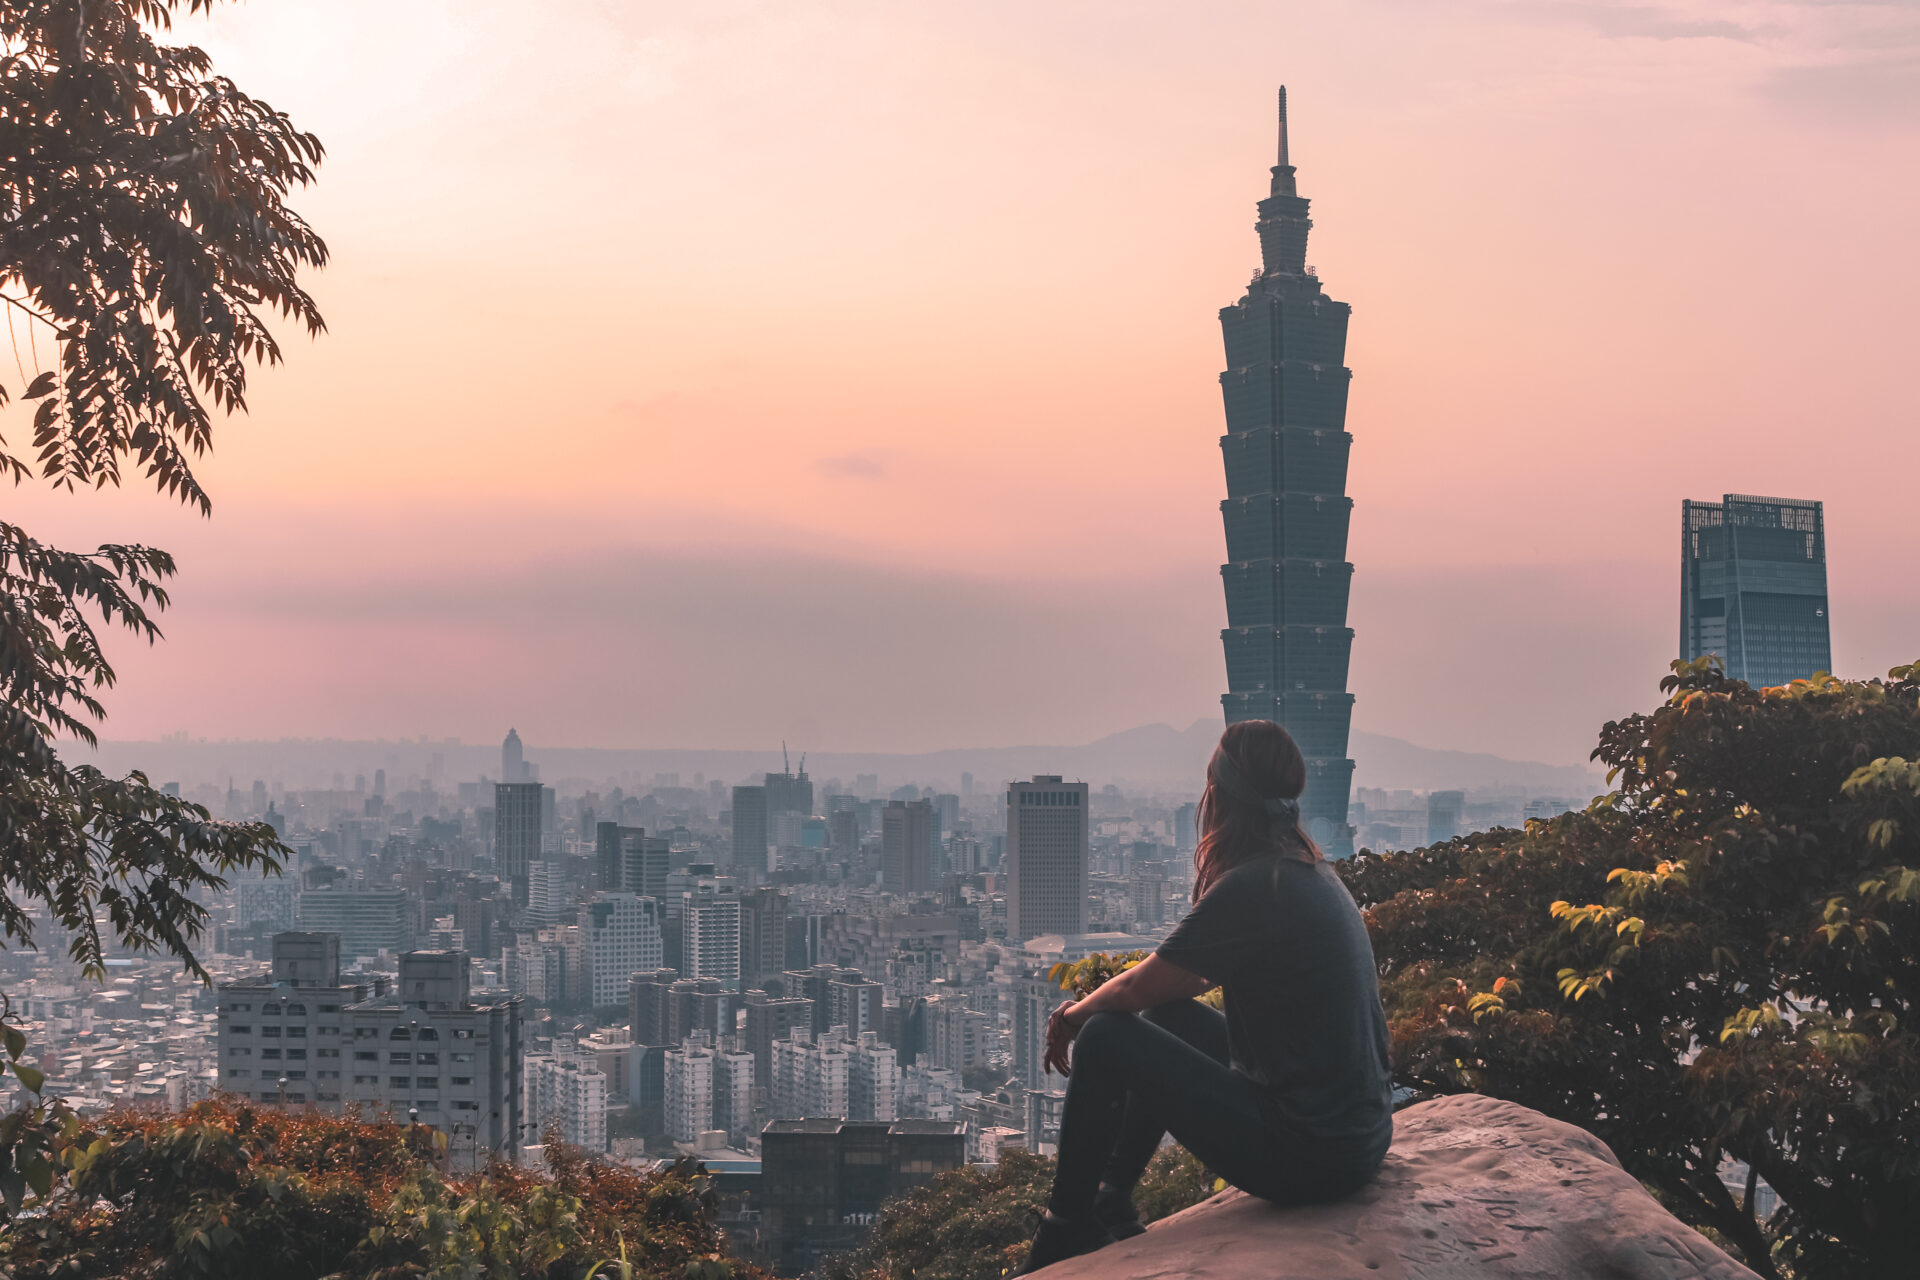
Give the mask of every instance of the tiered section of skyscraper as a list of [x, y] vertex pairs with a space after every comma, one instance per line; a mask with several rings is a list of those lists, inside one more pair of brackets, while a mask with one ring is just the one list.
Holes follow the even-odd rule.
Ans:
[[1228, 430], [1221, 440], [1228, 494], [1222, 506], [1228, 560], [1221, 568], [1229, 623], [1222, 633], [1229, 691], [1222, 697], [1226, 720], [1271, 719], [1286, 726], [1307, 757], [1309, 776], [1302, 802], [1302, 822], [1330, 856], [1347, 856], [1353, 847], [1347, 807], [1354, 766], [1347, 753], [1353, 697], [1346, 690], [1352, 634], [1346, 622], [1352, 567], [1346, 558], [1351, 502], [1345, 492], [1351, 436], [1344, 427], [1351, 371], [1343, 365], [1350, 307], [1327, 296], [1305, 258], [1310, 219], [1289, 159], [1285, 90], [1280, 92], [1279, 151], [1268, 198], [1258, 204], [1262, 267], [1240, 300], [1220, 312], [1228, 368], [1220, 376]]

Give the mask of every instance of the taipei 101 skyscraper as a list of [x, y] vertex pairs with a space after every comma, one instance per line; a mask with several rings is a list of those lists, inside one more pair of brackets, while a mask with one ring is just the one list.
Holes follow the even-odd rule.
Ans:
[[1347, 752], [1353, 697], [1346, 690], [1352, 636], [1346, 615], [1353, 567], [1346, 559], [1351, 503], [1345, 492], [1351, 437], [1344, 427], [1351, 371], [1343, 365], [1350, 307], [1327, 296], [1304, 256], [1310, 224], [1307, 200], [1298, 196], [1289, 151], [1285, 87], [1280, 90], [1278, 156], [1268, 197], [1257, 205], [1262, 267], [1240, 300], [1220, 311], [1227, 367], [1220, 377], [1228, 430], [1221, 440], [1228, 496], [1221, 506], [1228, 554], [1222, 574], [1228, 624], [1222, 635], [1229, 691], [1222, 698], [1227, 723], [1267, 718], [1285, 725], [1307, 758], [1308, 778], [1302, 801], [1302, 824], [1330, 857], [1350, 856], [1354, 848], [1347, 809], [1354, 765]]

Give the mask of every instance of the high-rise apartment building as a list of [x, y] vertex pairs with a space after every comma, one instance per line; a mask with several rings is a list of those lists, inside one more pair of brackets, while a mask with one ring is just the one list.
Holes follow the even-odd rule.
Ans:
[[494, 861], [499, 877], [510, 886], [514, 904], [524, 908], [528, 901], [528, 867], [541, 858], [542, 810], [542, 786], [533, 782], [502, 782], [495, 785], [494, 832]]
[[728, 985], [737, 984], [741, 973], [741, 903], [736, 895], [700, 889], [683, 893], [681, 912], [682, 946], [681, 974], [688, 978], [715, 978]]
[[828, 1026], [842, 1026], [851, 1038], [870, 1030], [878, 1031], [881, 1027], [884, 985], [855, 973], [841, 973], [830, 979], [825, 986]]
[[1015, 980], [1011, 996], [1014, 1049], [1012, 1065], [1013, 1073], [1029, 1090], [1056, 1090], [1064, 1087], [1064, 1079], [1048, 1071], [1045, 1065], [1046, 1031], [1049, 1015], [1067, 998], [1057, 985], [1043, 975], [1034, 974]]
[[1681, 656], [1688, 660], [1718, 654], [1729, 675], [1756, 687], [1779, 686], [1832, 668], [1823, 511], [1822, 502], [1727, 494], [1722, 502], [1683, 501]]
[[769, 854], [771, 831], [768, 788], [762, 786], [735, 786], [732, 792], [732, 865], [739, 869], [752, 868], [762, 871], [769, 869]]
[[216, 1042], [221, 1089], [269, 1104], [314, 1105], [331, 1112], [342, 1108], [343, 1048], [353, 1039], [342, 1010], [385, 990], [385, 978], [343, 983], [340, 978], [338, 935], [289, 931], [273, 935], [271, 967], [260, 975], [223, 984], [219, 989]]
[[849, 1120], [891, 1121], [897, 1118], [900, 1089], [900, 1070], [897, 1055], [892, 1047], [882, 1042], [875, 1031], [866, 1031], [858, 1035], [849, 1051]]
[[524, 918], [526, 923], [537, 928], [556, 925], [572, 911], [572, 903], [562, 864], [556, 860], [541, 858], [527, 864], [525, 909]]
[[663, 966], [663, 944], [658, 899], [623, 892], [597, 894], [584, 914], [592, 1003], [596, 1008], [621, 1004], [629, 998], [631, 978], [637, 973], [655, 971]]
[[714, 1060], [712, 1128], [727, 1132], [730, 1143], [739, 1143], [754, 1129], [754, 1094], [757, 1077], [754, 1057], [733, 1037], [727, 1037], [715, 1051]]
[[956, 992], [929, 997], [924, 1001], [922, 1011], [922, 1063], [927, 1066], [961, 1072], [983, 1065], [991, 1048], [992, 1018], [967, 1006], [965, 997]]
[[748, 986], [758, 985], [763, 979], [780, 974], [785, 966], [788, 895], [775, 888], [762, 887], [739, 896], [741, 917], [741, 977]]
[[1350, 306], [1327, 297], [1306, 258], [1309, 200], [1299, 197], [1289, 153], [1285, 89], [1280, 93], [1279, 152], [1268, 197], [1258, 205], [1262, 268], [1240, 301], [1220, 311], [1227, 367], [1220, 377], [1228, 432], [1221, 439], [1228, 496], [1221, 504], [1228, 558], [1221, 570], [1229, 622], [1222, 635], [1229, 692], [1222, 696], [1226, 722], [1268, 719], [1286, 726], [1307, 759], [1308, 781], [1301, 801], [1303, 826], [1331, 857], [1353, 852], [1347, 810], [1353, 767], [1347, 748], [1353, 699], [1346, 689], [1352, 634], [1346, 619], [1353, 566], [1345, 559], [1352, 501], [1345, 494], [1351, 436], [1344, 427], [1351, 372], [1344, 364]]
[[743, 998], [745, 1018], [744, 1033], [745, 1046], [754, 1058], [759, 1080], [771, 1080], [771, 1046], [775, 1040], [790, 1039], [794, 1027], [812, 1029], [814, 1002], [803, 996], [771, 997], [764, 991], [748, 991]]
[[882, 811], [882, 864], [883, 886], [890, 892], [903, 895], [925, 894], [934, 890], [939, 846], [939, 818], [931, 800], [892, 800]]
[[1047, 934], [1078, 935], [1087, 933], [1089, 824], [1087, 783], [1066, 783], [1059, 775], [1038, 775], [1030, 781], [1010, 784], [1007, 794], [1007, 903], [1009, 940], [1019, 942]]
[[629, 984], [629, 1026], [632, 1039], [640, 1045], [655, 1047], [671, 1046], [679, 1042], [672, 1034], [674, 1019], [672, 987], [680, 978], [676, 969], [664, 968], [631, 974]]
[[460, 1169], [482, 1167], [493, 1154], [513, 1160], [521, 1143], [523, 1046], [519, 999], [498, 995], [470, 995], [468, 956], [462, 952], [425, 951], [400, 956], [398, 980], [393, 990], [347, 1006], [342, 1010], [351, 1058], [342, 1070], [350, 1074], [344, 1094], [366, 1114], [385, 1114], [431, 1126], [447, 1134], [449, 1159]]
[[695, 1032], [678, 1048], [668, 1050], [664, 1056], [664, 1123], [666, 1134], [677, 1141], [693, 1143], [702, 1133], [714, 1128], [715, 1051], [707, 1032]]
[[776, 1117], [824, 1116], [849, 1117], [852, 1062], [844, 1028], [834, 1026], [816, 1038], [803, 1028], [794, 1028], [787, 1039], [772, 1042], [772, 1074], [769, 1083], [770, 1102]]
[[550, 1051], [525, 1055], [523, 1111], [535, 1140], [544, 1141], [549, 1135], [593, 1153], [607, 1150], [607, 1116], [609, 1080], [600, 1067], [599, 1056], [594, 1047], [570, 1040], [556, 1041]]

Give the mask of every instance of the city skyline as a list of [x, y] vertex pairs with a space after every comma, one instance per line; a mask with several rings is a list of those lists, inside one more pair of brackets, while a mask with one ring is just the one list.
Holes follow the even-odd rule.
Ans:
[[[493, 4], [392, 14], [348, 3], [238, 7], [180, 28], [328, 141], [323, 183], [302, 202], [339, 251], [313, 283], [333, 326], [326, 342], [296, 342], [208, 464], [218, 518], [202, 523], [144, 495], [15, 493], [24, 521], [70, 545], [126, 537], [169, 547], [184, 566], [164, 643], [148, 650], [117, 637], [108, 736], [465, 735], [506, 719], [534, 740], [616, 745], [803, 737], [819, 749], [1070, 740], [1205, 714], [1219, 690], [1213, 309], [1246, 268], [1245, 175], [1267, 155], [1271, 85], [1290, 82], [1322, 227], [1314, 257], [1355, 306], [1367, 355], [1351, 403], [1356, 726], [1413, 741], [1550, 761], [1579, 759], [1601, 722], [1650, 703], [1673, 648], [1670, 509], [1690, 492], [1794, 492], [1808, 421], [1827, 447], [1872, 456], [1896, 445], [1913, 406], [1892, 306], [1914, 283], [1902, 231], [1920, 215], [1902, 160], [1916, 121], [1879, 58], [1899, 34], [1846, 7], [1698, 7], [1533, 16], [1334, 12], [1098, 15], [1106, 40], [1087, 46], [1074, 5], [1027, 17], [1031, 40], [987, 40], [986, 8], [907, 14], [838, 6], [667, 21], [566, 4], [531, 44]], [[1869, 675], [1901, 660], [1920, 617], [1914, 566], [1873, 557], [1901, 536], [1892, 472], [1841, 468], [1826, 492], [1838, 668]], [[510, 210], [475, 196], [500, 140], [476, 150], [475, 112], [516, 138], [525, 91], [560, 202]], [[499, 246], [533, 246], [543, 268], [511, 292], [478, 285]], [[472, 695], [502, 666], [545, 673], [523, 704], [482, 708]], [[782, 343], [738, 342], [736, 297], [762, 298]], [[594, 51], [608, 74], [549, 74], [542, 40]], [[773, 173], [788, 195], [772, 236], [753, 190]], [[1058, 317], [1112, 285], [1120, 263], [1129, 303]], [[1022, 665], [1062, 671], [1046, 690], [1009, 697]], [[601, 120], [617, 120], [625, 171], [586, 167], [610, 148]], [[402, 363], [388, 358], [412, 325], [443, 334]], [[573, 246], [633, 245], [588, 273]], [[1786, 287], [1754, 263], [1817, 260]], [[332, 63], [360, 66], [365, 92], [340, 95]], [[579, 315], [592, 340], [558, 342], [556, 315]], [[911, 696], [913, 718], [874, 710]]]

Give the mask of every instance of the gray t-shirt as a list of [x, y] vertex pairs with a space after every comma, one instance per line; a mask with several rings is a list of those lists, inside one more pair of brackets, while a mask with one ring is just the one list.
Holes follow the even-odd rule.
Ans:
[[1156, 950], [1161, 959], [1222, 986], [1232, 1065], [1270, 1091], [1283, 1116], [1316, 1137], [1383, 1140], [1391, 1131], [1391, 1084], [1388, 1035], [1369, 936], [1357, 906], [1331, 866], [1276, 855], [1257, 857], [1225, 873]]

